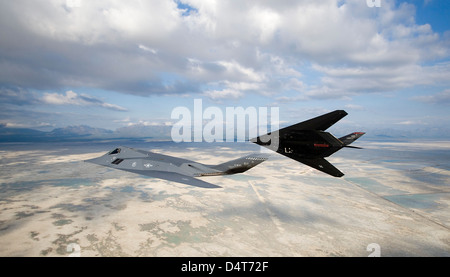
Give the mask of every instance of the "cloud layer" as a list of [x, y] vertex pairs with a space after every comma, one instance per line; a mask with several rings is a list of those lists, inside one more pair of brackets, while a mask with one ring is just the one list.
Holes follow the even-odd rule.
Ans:
[[[271, 95], [294, 92], [301, 96], [296, 99], [333, 98], [373, 92], [384, 92], [437, 82], [448, 82], [450, 63], [428, 63], [449, 58], [449, 39], [434, 32], [429, 25], [419, 25], [414, 22], [415, 7], [406, 3], [400, 4], [386, 0], [380, 8], [369, 8], [364, 1], [356, 0], [340, 1], [334, 0], [312, 1], [201, 1], [195, 0], [173, 1], [109, 1], [61, 0], [37, 1], [18, 0], [2, 2], [0, 12], [0, 85], [28, 89], [55, 90], [63, 88], [91, 87], [137, 95], [201, 93], [213, 99], [242, 97], [248, 93]], [[319, 83], [310, 83], [305, 77], [305, 72], [314, 73], [319, 79]], [[78, 101], [91, 101], [78, 96]]]

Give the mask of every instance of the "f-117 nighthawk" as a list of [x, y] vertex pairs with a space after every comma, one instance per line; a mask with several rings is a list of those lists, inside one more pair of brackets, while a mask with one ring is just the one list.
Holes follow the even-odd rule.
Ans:
[[[242, 173], [267, 160], [270, 155], [263, 153], [253, 154], [217, 165], [207, 165], [189, 160], [141, 150], [125, 147], [118, 147], [100, 157], [89, 160], [87, 162], [157, 178], [204, 188], [218, 188], [219, 186], [197, 179], [197, 177], [227, 175]], [[309, 120], [278, 130], [250, 140], [252, 142], [265, 147], [287, 157], [335, 177], [342, 177], [344, 174], [326, 160], [324, 159], [344, 147], [357, 148], [349, 145], [364, 134], [363, 132], [355, 132], [338, 139], [330, 133], [324, 131], [348, 114], [342, 110], [337, 110]]]

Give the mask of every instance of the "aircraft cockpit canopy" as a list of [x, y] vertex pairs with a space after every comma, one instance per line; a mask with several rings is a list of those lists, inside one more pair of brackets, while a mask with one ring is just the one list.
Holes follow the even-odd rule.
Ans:
[[122, 151], [121, 150], [120, 148], [117, 148], [112, 151], [107, 154], [110, 155], [118, 154]]

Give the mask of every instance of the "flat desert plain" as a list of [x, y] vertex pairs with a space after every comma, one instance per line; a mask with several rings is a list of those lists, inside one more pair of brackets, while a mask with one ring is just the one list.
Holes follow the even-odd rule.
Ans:
[[[367, 141], [359, 143], [364, 150], [344, 149], [327, 159], [347, 175], [341, 178], [334, 178], [279, 155], [275, 154], [267, 161], [243, 174], [230, 176], [204, 177], [206, 181], [223, 187], [216, 189], [198, 188], [85, 163], [84, 160], [100, 156], [117, 146], [111, 143], [85, 144], [4, 144], [0, 146], [0, 256], [149, 256], [153, 257], [242, 256], [256, 257], [261, 256], [301, 257], [318, 256], [450, 256], [450, 142], [387, 142]], [[217, 164], [261, 150], [255, 145], [226, 143], [220, 144], [181, 144], [148, 142], [128, 146], [189, 159], [206, 164]]]

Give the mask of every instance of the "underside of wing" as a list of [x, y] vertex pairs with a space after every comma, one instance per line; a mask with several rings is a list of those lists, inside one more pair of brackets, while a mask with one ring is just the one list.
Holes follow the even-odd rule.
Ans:
[[193, 177], [180, 174], [172, 172], [160, 171], [152, 171], [154, 170], [149, 171], [129, 170], [124, 170], [130, 172], [139, 174], [155, 178], [157, 178], [189, 185], [204, 188], [220, 188], [222, 187], [203, 181]]
[[314, 168], [325, 173], [335, 177], [340, 177], [344, 176], [344, 174], [334, 166], [325, 159], [324, 158], [320, 158], [308, 159], [297, 157], [294, 155], [284, 155], [286, 156], [297, 161]]
[[269, 154], [256, 153], [243, 157], [214, 166], [211, 166], [213, 169], [221, 171], [223, 175], [229, 175], [233, 174], [242, 173], [256, 166], [265, 161], [269, 158]]

